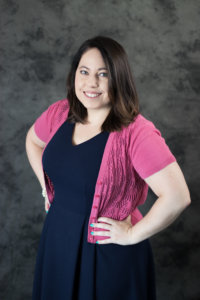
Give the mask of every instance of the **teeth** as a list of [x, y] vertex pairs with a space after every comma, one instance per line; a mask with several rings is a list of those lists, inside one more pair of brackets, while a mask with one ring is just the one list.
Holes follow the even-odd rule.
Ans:
[[95, 94], [85, 93], [87, 96], [92, 97], [96, 97], [101, 94]]

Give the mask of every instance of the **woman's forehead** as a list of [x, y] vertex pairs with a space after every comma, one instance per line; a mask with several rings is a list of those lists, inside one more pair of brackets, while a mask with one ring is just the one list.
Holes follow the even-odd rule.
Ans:
[[79, 62], [79, 66], [82, 65], [90, 69], [90, 67], [95, 66], [95, 67], [98, 66], [98, 68], [106, 68], [106, 66], [100, 51], [98, 49], [94, 48], [90, 49], [84, 53], [83, 54]]

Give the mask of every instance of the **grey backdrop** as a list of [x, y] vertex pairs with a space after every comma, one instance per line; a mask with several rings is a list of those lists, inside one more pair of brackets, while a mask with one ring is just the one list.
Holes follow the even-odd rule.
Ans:
[[[106, 35], [112, 37], [121, 43], [127, 51], [134, 76], [141, 106], [141, 113], [152, 121], [160, 130], [182, 169], [191, 192], [192, 204], [169, 228], [151, 238], [155, 259], [157, 278], [157, 293], [160, 300], [200, 299], [199, 269], [200, 265], [199, 228], [199, 195], [200, 189], [199, 152], [199, 132], [200, 128], [199, 107], [199, 55], [200, 44], [199, 33], [200, 1], [170, 0], [102, 1], [81, 0], [77, 1], [55, 0], [0, 0], [1, 8], [0, 17], [2, 26], [0, 35], [1, 85], [1, 137], [0, 150], [1, 156], [0, 247], [0, 298], [4, 300], [18, 300], [31, 299], [32, 284], [36, 253], [45, 216], [44, 205], [40, 187], [26, 157], [25, 146], [26, 133], [35, 120], [51, 103], [66, 97], [65, 82], [71, 57], [83, 41], [98, 34]], [[144, 212], [152, 205], [156, 198], [150, 189], [146, 205], [140, 209]]]

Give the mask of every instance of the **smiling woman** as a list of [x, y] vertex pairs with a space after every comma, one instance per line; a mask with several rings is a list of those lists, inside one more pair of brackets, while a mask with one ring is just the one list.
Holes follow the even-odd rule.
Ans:
[[[70, 109], [68, 119], [73, 122], [79, 122], [83, 124], [99, 125], [103, 131], [121, 131], [123, 126], [127, 127], [139, 113], [139, 107], [138, 98], [131, 70], [126, 52], [120, 44], [112, 39], [99, 36], [98, 38], [90, 39], [82, 44], [73, 58], [70, 71], [67, 78], [67, 98], [70, 103]], [[92, 99], [96, 101], [89, 101]]]
[[[190, 203], [190, 195], [182, 172], [160, 132], [153, 123], [140, 114], [137, 95], [126, 53], [119, 43], [108, 37], [97, 36], [84, 42], [75, 54], [67, 80], [67, 98], [57, 101], [49, 106], [36, 120], [28, 133], [26, 143], [28, 157], [46, 195], [45, 204], [49, 209], [45, 221], [38, 250], [33, 287], [33, 300], [64, 300], [112, 300], [116, 299], [131, 300], [156, 300], [155, 276], [153, 255], [149, 238], [171, 224]], [[145, 202], [148, 190], [148, 185], [158, 197], [156, 202], [143, 218], [137, 207]]]
[[107, 69], [100, 51], [96, 47], [88, 50], [83, 54], [81, 58], [76, 72], [75, 79], [75, 92], [77, 97], [82, 104], [87, 110], [87, 119], [88, 123], [92, 124], [96, 124], [106, 118], [111, 108], [111, 102], [108, 95], [108, 78], [107, 73], [101, 71]]

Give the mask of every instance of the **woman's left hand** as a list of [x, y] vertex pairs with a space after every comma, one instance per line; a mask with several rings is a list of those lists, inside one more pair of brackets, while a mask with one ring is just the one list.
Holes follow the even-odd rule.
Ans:
[[131, 241], [131, 229], [133, 226], [131, 222], [131, 216], [130, 214], [127, 218], [122, 221], [118, 221], [110, 218], [104, 217], [99, 217], [98, 220], [99, 221], [105, 222], [109, 224], [99, 223], [91, 223], [94, 225], [91, 227], [106, 229], [106, 231], [93, 231], [95, 237], [96, 236], [108, 236], [111, 238], [107, 238], [103, 240], [98, 240], [98, 244], [106, 244], [113, 243], [121, 245], [128, 245], [133, 244]]

